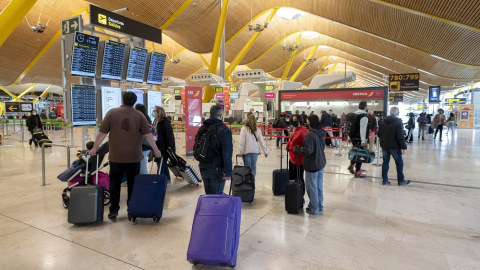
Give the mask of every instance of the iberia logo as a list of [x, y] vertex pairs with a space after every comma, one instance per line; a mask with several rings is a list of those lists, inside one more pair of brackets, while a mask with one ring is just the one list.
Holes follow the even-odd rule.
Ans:
[[307, 110], [310, 110], [311, 108], [311, 106], [309, 106], [308, 105]]
[[98, 14], [98, 22], [101, 24], [107, 25], [107, 16], [102, 14]]
[[369, 97], [373, 96], [373, 92], [372, 92], [367, 96]]
[[193, 96], [195, 97], [199, 96], [200, 92], [198, 92]]

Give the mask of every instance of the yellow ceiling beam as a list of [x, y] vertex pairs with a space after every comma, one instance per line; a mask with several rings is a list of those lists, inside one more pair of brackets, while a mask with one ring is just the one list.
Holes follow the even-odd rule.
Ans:
[[15, 95], [3, 87], [1, 85], [0, 88], [2, 90], [11, 97], [12, 97], [12, 100], [16, 101], [23, 102], [23, 100], [19, 98]]
[[331, 56], [327, 56], [323, 63], [321, 68], [319, 72], [318, 71], [318, 75], [322, 74], [323, 72], [323, 70], [328, 63], [329, 57]]
[[[262, 32], [262, 31], [258, 32], [255, 32], [253, 35], [234, 59], [230, 64], [226, 70], [225, 75], [227, 77], [231, 75], [234, 70], [250, 49], [253, 45], [259, 36]], [[271, 20], [275, 15], [279, 8], [275, 8], [270, 14], [267, 18], [264, 23], [269, 23]]]
[[210, 65], [207, 60], [206, 60], [202, 54], [198, 54], [198, 55], [204, 64], [205, 66], [206, 67], [210, 69]]
[[291, 82], [295, 81], [298, 76], [303, 70], [307, 64], [307, 61], [313, 57], [313, 55], [317, 50], [319, 46], [315, 46], [314, 48], [309, 54], [305, 60], [304, 58], [304, 60], [300, 66], [294, 74], [290, 79]]
[[163, 25], [159, 27], [159, 29], [164, 30], [177, 18], [192, 2], [194, 0], [187, 0], [171, 15]]
[[[61, 35], [61, 30], [58, 30], [56, 33], [45, 46], [37, 55], [27, 67], [14, 82], [9, 85], [14, 85], [18, 84], [35, 65], [40, 59], [60, 37]], [[70, 17], [78, 16], [79, 15], [85, 12], [88, 12], [88, 8], [83, 8], [73, 13]]]
[[0, 48], [3, 44], [30, 10], [34, 6], [37, 1], [35, 0], [12, 0], [3, 10], [0, 14]]
[[33, 102], [34, 103], [38, 102], [40, 98], [45, 97], [46, 97], [47, 93], [48, 95], [48, 90], [54, 85], [50, 84], [44, 91], [41, 95], [34, 99]]
[[339, 63], [335, 63], [333, 67], [331, 67], [333, 68], [329, 70], [328, 73], [329, 74], [331, 74], [337, 65]]
[[222, 7], [218, 25], [217, 28], [216, 36], [210, 64], [210, 69], [213, 74], [215, 74], [217, 69], [219, 56], [220, 54], [220, 49], [222, 41], [222, 38], [226, 21], [228, 9], [229, 0], [225, 0]]
[[302, 33], [299, 33], [293, 48], [294, 50], [291, 52], [290, 57], [286, 64], [281, 80], [286, 80], [287, 77], [294, 59], [296, 52], [297, 51], [296, 46], [299, 45], [302, 35]]
[[33, 89], [37, 84], [38, 83], [33, 83], [32, 85], [25, 90], [18, 96], [16, 97], [19, 98], [20, 98], [26, 94], [32, 90], [30, 89]]

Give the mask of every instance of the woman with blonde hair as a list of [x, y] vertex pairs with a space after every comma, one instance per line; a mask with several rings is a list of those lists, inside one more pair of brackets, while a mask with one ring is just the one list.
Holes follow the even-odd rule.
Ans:
[[244, 166], [250, 167], [255, 178], [256, 172], [256, 165], [258, 156], [262, 150], [266, 157], [268, 157], [267, 149], [265, 143], [263, 139], [261, 130], [257, 127], [257, 123], [256, 118], [254, 114], [248, 114], [245, 125], [242, 128], [240, 132], [239, 153], [237, 156], [241, 156], [244, 162]]
[[155, 117], [154, 125], [157, 129], [157, 139], [156, 144], [161, 153], [164, 158], [163, 160], [163, 164], [161, 164], [161, 174], [167, 175], [168, 181], [168, 185], [172, 184], [168, 168], [167, 161], [167, 149], [170, 148], [175, 152], [176, 151], [175, 144], [175, 140], [172, 125], [170, 121], [167, 117], [164, 108], [159, 106], [156, 106], [153, 113]]

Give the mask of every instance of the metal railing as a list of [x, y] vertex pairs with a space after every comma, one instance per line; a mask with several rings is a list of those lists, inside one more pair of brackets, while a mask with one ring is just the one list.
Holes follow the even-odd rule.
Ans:
[[65, 147], [67, 150], [67, 168], [71, 167], [70, 166], [70, 146], [68, 145], [57, 144], [51, 143], [43, 143], [41, 147], [42, 149], [42, 186], [44, 186], [46, 185], [45, 166], [45, 148], [46, 146]]

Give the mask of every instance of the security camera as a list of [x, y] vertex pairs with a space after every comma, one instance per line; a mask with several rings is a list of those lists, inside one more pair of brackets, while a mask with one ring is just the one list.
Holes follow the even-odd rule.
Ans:
[[47, 26], [43, 24], [38, 24], [34, 26], [31, 26], [31, 29], [32, 31], [40, 34], [44, 32]]

